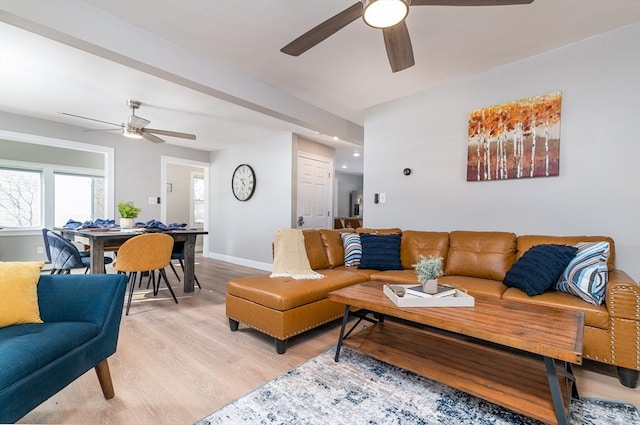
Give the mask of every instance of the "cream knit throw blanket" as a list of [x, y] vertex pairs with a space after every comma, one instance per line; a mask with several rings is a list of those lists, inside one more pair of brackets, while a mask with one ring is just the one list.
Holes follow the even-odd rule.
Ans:
[[306, 254], [304, 240], [304, 236], [301, 230], [295, 229], [280, 229], [275, 232], [274, 239], [274, 255], [273, 270], [270, 277], [290, 277], [294, 279], [320, 279], [325, 277], [325, 276], [312, 270]]

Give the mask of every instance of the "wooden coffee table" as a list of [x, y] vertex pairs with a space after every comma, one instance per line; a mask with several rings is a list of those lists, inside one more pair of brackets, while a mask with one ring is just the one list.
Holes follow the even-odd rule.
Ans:
[[[567, 424], [571, 397], [578, 397], [570, 364], [582, 363], [584, 315], [578, 312], [514, 302], [476, 298], [474, 307], [436, 307], [405, 308], [398, 307], [382, 293], [382, 282], [371, 281], [329, 292], [329, 299], [346, 305], [335, 357], [337, 363], [343, 345], [376, 358], [549, 424]], [[350, 335], [363, 319], [372, 323], [366, 330]], [[347, 333], [347, 323], [355, 314], [359, 319]], [[400, 320], [384, 320], [386, 315]]]

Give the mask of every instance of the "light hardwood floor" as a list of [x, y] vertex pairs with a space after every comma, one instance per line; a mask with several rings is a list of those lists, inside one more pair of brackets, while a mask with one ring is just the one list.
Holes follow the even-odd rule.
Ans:
[[[335, 346], [340, 324], [335, 322], [294, 338], [284, 356], [276, 354], [273, 339], [241, 325], [238, 332], [230, 332], [225, 312], [225, 286], [228, 279], [264, 272], [215, 260], [197, 257], [196, 273], [203, 287], [190, 294], [183, 294], [181, 285], [169, 269], [167, 273], [180, 303], [175, 304], [164, 286], [157, 298], [144, 289], [136, 291], [129, 316], [123, 316], [117, 352], [109, 360], [116, 397], [106, 401], [101, 392], [95, 372], [91, 370], [23, 418], [18, 423], [79, 424], [190, 424], [315, 356]], [[640, 404], [640, 388], [628, 389], [619, 384], [612, 368], [589, 364], [574, 368], [581, 396], [597, 397]]]

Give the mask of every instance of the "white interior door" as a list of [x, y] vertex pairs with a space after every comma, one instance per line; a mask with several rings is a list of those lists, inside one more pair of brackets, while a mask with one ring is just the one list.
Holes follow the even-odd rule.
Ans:
[[332, 208], [333, 164], [333, 159], [301, 153], [298, 156], [297, 171], [297, 228], [331, 228]]

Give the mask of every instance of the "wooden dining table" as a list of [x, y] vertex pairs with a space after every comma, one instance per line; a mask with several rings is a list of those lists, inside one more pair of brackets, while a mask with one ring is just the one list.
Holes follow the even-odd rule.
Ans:
[[[59, 229], [63, 237], [89, 246], [89, 250], [91, 257], [90, 269], [91, 273], [98, 274], [104, 273], [104, 257], [105, 247], [116, 248], [120, 246], [127, 240], [138, 235], [150, 232], [146, 229], [76, 229], [63, 228]], [[184, 241], [184, 273], [183, 284], [185, 293], [194, 292], [195, 272], [195, 249], [196, 239], [198, 235], [207, 235], [208, 232], [195, 229], [187, 229], [183, 230], [174, 230], [164, 231], [162, 232], [173, 237], [176, 242]]]

